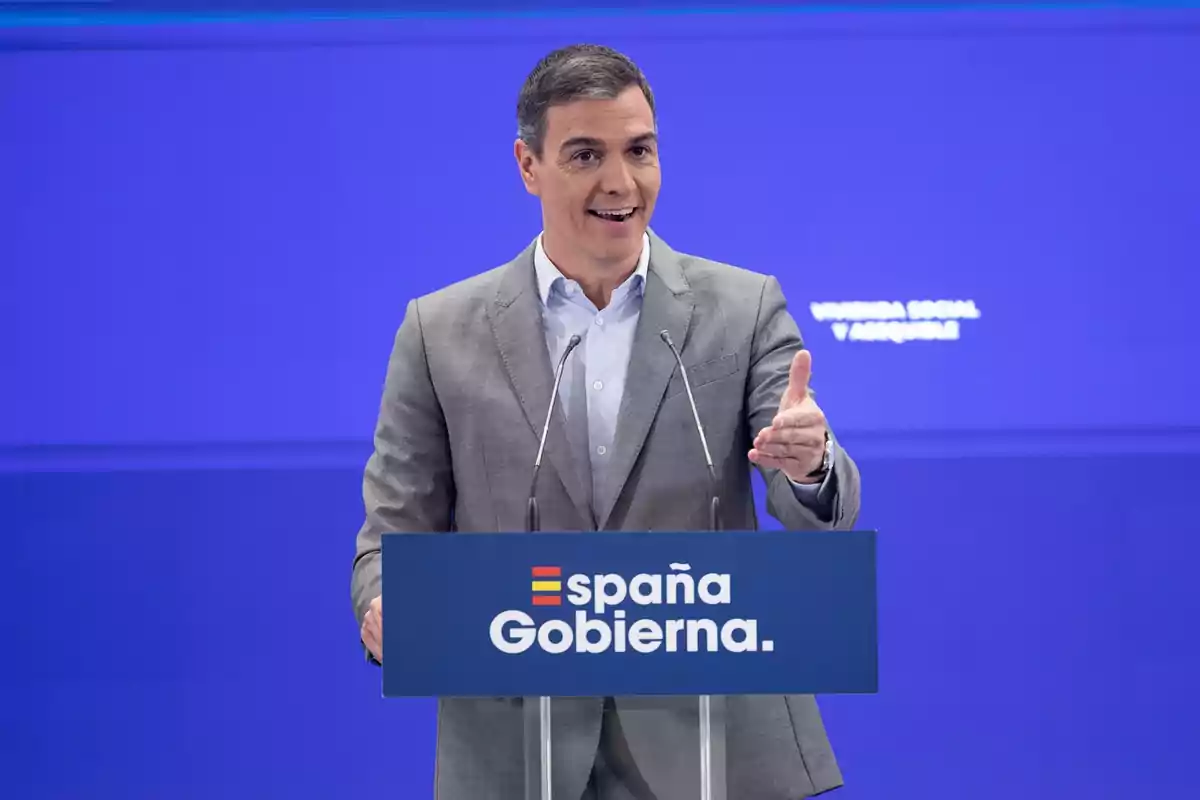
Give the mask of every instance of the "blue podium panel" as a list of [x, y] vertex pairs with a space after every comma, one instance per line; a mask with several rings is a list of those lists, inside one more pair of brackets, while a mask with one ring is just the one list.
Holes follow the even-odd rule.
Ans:
[[868, 693], [877, 691], [877, 618], [874, 532], [564, 533], [387, 534], [383, 538], [384, 696], [572, 696], [827, 693]]

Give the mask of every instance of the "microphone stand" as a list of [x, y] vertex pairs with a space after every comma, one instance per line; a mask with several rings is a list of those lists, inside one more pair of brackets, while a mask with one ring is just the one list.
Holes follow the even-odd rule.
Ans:
[[[536, 495], [537, 484], [550, 424], [558, 397], [562, 378], [568, 356], [582, 342], [578, 334], [571, 336], [556, 366], [554, 382], [534, 464], [526, 511], [526, 531], [532, 533], [540, 531], [540, 512]], [[540, 800], [552, 800], [552, 752], [551, 697], [541, 695], [538, 699], [539, 723], [539, 745], [540, 759], [538, 765]], [[531, 776], [527, 765], [526, 776], [527, 782]], [[530, 797], [528, 785], [525, 796]]]
[[714, 532], [719, 531], [722, 527], [717, 477], [706, 436], [695, 401], [691, 385], [682, 359], [667, 330], [662, 330], [659, 335], [675, 357], [680, 371], [702, 448], [709, 479], [710, 504], [709, 509], [709, 531]]
[[[672, 340], [669, 331], [661, 330], [660, 337], [674, 355], [680, 371], [702, 447], [709, 478], [710, 501], [709, 506], [709, 529], [712, 533], [722, 529], [717, 477], [705, 433], [695, 401], [687, 371], [680, 354]], [[700, 759], [701, 800], [713, 800], [712, 782], [712, 715], [710, 695], [700, 695], [698, 699]]]
[[581, 342], [581, 337], [576, 334], [571, 336], [557, 364], [551, 395], [541, 435], [533, 469], [530, 489], [527, 502], [526, 517], [526, 532], [540, 532], [540, 513], [536, 495], [537, 483], [554, 408], [558, 398], [562, 378], [567, 359], [570, 354]]

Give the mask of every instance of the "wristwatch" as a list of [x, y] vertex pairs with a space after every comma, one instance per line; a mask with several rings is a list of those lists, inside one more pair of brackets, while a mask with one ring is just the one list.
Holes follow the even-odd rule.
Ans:
[[811, 478], [824, 477], [832, 467], [833, 453], [833, 442], [827, 430], [825, 433], [825, 445], [821, 465], [809, 473], [806, 477]]

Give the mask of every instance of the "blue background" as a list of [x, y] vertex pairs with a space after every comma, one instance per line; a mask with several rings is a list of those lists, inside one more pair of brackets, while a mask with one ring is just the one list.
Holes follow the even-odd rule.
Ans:
[[[1200, 12], [1185, 9], [1007, 9], [791, 13], [472, 16], [109, 25], [11, 24], [0, 29], [0, 478], [0, 795], [24, 798], [111, 797], [430, 796], [434, 702], [381, 699], [379, 673], [363, 664], [347, 591], [361, 479], [391, 340], [408, 298], [503, 262], [537, 235], [539, 216], [510, 163], [516, 89], [545, 51], [573, 40], [603, 41], [625, 50], [645, 68], [660, 99], [665, 185], [654, 227], [675, 247], [778, 275], [814, 354], [814, 384], [835, 428], [864, 471], [863, 527], [880, 529], [880, 695], [824, 697], [825, 718], [848, 782], [841, 798], [1194, 798], [1200, 730], [1196, 500], [1200, 469], [1200, 405], [1195, 399], [1200, 240]], [[845, 343], [807, 313], [811, 301], [974, 298], [982, 312], [957, 342]]]

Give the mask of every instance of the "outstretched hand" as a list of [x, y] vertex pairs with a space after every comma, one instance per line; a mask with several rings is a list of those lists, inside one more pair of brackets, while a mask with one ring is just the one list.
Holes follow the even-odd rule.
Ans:
[[812, 367], [812, 356], [808, 350], [799, 350], [793, 360], [790, 368], [788, 385], [781, 399], [778, 411], [771, 425], [758, 433], [748, 454], [750, 461], [763, 467], [779, 469], [796, 483], [815, 483], [821, 478], [809, 478], [809, 474], [820, 468], [823, 460], [828, 430], [825, 416], [810, 394], [809, 389]]

